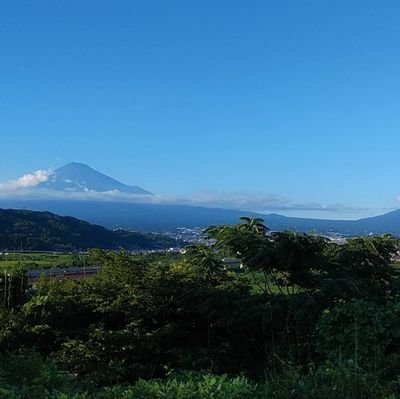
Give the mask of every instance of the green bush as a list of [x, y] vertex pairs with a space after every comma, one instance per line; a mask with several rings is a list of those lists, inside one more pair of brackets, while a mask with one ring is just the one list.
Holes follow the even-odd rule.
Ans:
[[218, 376], [207, 374], [193, 374], [189, 373], [178, 377], [165, 380], [149, 380], [151, 381], [139, 380], [133, 387], [127, 388], [115, 388], [109, 389], [102, 395], [102, 399], [200, 399], [255, 399], [260, 397], [260, 389], [258, 385], [251, 383], [244, 377], [240, 377], [230, 378], [225, 375]]
[[274, 375], [267, 379], [265, 390], [265, 398], [272, 399], [379, 399], [394, 399], [399, 397], [394, 395], [388, 384], [384, 384], [372, 373], [366, 373], [354, 368], [354, 364], [351, 363], [339, 365], [327, 362], [326, 364], [314, 370], [303, 373], [299, 370], [289, 368], [286, 373], [278, 376]]
[[400, 397], [395, 395], [389, 384], [384, 384], [376, 375], [359, 370], [350, 362], [340, 365], [328, 363], [316, 369], [312, 369], [305, 373], [298, 368], [288, 366], [286, 373], [269, 375], [264, 383], [255, 383], [242, 376], [237, 377], [189, 372], [178, 374], [165, 379], [139, 380], [131, 386], [118, 386], [103, 388], [89, 386], [83, 387], [75, 378], [60, 371], [54, 363], [32, 352], [1, 357], [0, 374], [0, 399], [210, 399], [355, 399], [395, 399]]
[[20, 351], [22, 352], [6, 355], [0, 355], [0, 398], [3, 399], [51, 399], [56, 398], [62, 399], [63, 397], [68, 398], [83, 399], [88, 396], [78, 394], [82, 391], [72, 376], [62, 372], [58, 369], [56, 364], [52, 361], [44, 358], [40, 355], [32, 351]]
[[361, 368], [368, 371], [372, 371], [376, 374], [395, 376], [399, 365], [400, 315], [400, 304], [389, 303], [384, 306], [361, 300], [339, 303], [331, 310], [326, 310], [320, 319], [317, 328], [317, 349], [330, 360], [339, 364], [351, 362], [355, 368]]

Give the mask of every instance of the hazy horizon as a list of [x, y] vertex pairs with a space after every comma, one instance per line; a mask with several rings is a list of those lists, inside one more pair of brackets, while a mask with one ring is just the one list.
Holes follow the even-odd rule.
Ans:
[[[102, 178], [116, 180], [117, 185], [123, 183], [94, 169], [83, 163], [73, 162], [59, 169], [38, 170], [32, 173], [28, 173], [17, 179], [0, 184], [0, 200], [28, 201], [37, 200], [96, 201], [151, 204], [199, 206], [209, 208], [217, 208], [248, 211], [266, 215], [275, 213], [287, 216], [339, 220], [351, 220], [380, 215], [394, 209], [386, 209], [376, 210], [374, 214], [368, 209], [347, 209], [338, 204], [325, 208], [320, 204], [311, 203], [305, 204], [291, 203], [288, 199], [276, 196], [267, 196], [259, 194], [204, 192], [198, 192], [191, 195], [178, 195], [146, 192], [132, 194], [115, 189], [104, 191], [82, 186], [78, 191], [59, 187], [54, 190], [51, 186], [46, 187], [46, 183], [51, 183], [57, 176], [58, 171], [65, 169], [72, 165], [75, 171], [76, 166], [93, 172]], [[359, 217], [354, 217], [351, 212], [358, 212]], [[72, 183], [71, 180], [61, 179], [68, 183]], [[348, 211], [347, 218], [343, 213]], [[142, 186], [137, 189], [143, 190]], [[329, 214], [334, 215], [329, 218]]]

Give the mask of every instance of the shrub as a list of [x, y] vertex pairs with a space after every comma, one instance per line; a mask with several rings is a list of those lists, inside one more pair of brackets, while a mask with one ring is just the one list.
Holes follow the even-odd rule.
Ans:
[[245, 377], [239, 377], [231, 378], [225, 375], [219, 376], [208, 374], [199, 374], [187, 373], [180, 376], [163, 380], [152, 380], [148, 381], [142, 380], [138, 381], [133, 387], [127, 388], [115, 388], [107, 390], [102, 397], [102, 399], [194, 399], [252, 399], [261, 398], [259, 385], [250, 383]]

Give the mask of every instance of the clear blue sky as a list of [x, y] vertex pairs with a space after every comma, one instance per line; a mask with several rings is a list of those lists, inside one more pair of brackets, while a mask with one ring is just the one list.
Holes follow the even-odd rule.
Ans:
[[[0, 181], [14, 179], [27, 172], [59, 166], [71, 161], [83, 162], [124, 182], [138, 185], [157, 193], [188, 195], [199, 191], [253, 193], [281, 196], [297, 204], [342, 204], [345, 209], [325, 212], [328, 217], [347, 217], [379, 213], [384, 209], [397, 207], [400, 193], [398, 156], [400, 144], [400, 3], [396, 0], [290, 1], [244, 0], [160, 1], [58, 0], [22, 1], [1, 1], [0, 8]], [[317, 215], [314, 211], [296, 211], [290, 214]]]

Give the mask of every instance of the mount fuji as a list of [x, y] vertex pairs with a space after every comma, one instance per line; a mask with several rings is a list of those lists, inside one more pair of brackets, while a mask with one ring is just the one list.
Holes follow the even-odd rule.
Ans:
[[48, 180], [36, 186], [36, 188], [43, 188], [55, 191], [70, 192], [101, 192], [99, 193], [117, 191], [125, 194], [146, 195], [151, 195], [153, 194], [137, 186], [132, 186], [124, 184], [108, 176], [93, 169], [86, 164], [73, 162], [57, 169], [49, 176]]

